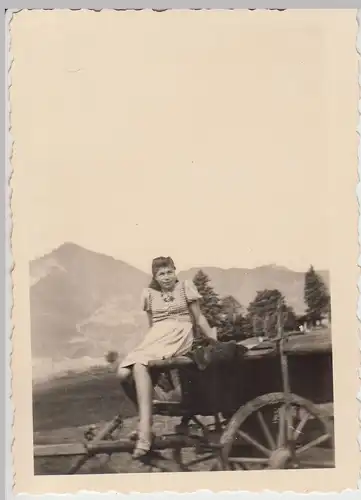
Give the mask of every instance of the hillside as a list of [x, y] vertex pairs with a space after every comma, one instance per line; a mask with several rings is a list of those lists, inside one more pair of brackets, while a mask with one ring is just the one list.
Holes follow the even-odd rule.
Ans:
[[113, 258], [88, 251], [73, 244], [65, 244], [50, 254], [30, 264], [30, 271], [32, 284], [30, 292], [31, 310], [32, 352], [34, 358], [51, 357], [53, 361], [62, 361], [64, 357], [77, 358], [85, 356], [94, 357], [101, 356], [105, 350], [112, 346], [127, 349], [134, 343], [132, 338], [134, 331], [144, 329], [145, 323], [139, 307], [140, 290], [146, 285], [148, 278], [146, 274], [139, 270]]
[[[137, 344], [146, 330], [146, 319], [140, 309], [140, 297], [142, 289], [149, 282], [149, 276], [142, 271], [126, 263], [108, 256], [93, 252], [71, 243], [66, 243], [49, 254], [30, 263], [31, 287], [30, 291], [33, 374], [34, 378], [45, 378], [52, 373], [90, 367], [95, 361], [101, 363], [104, 355], [109, 349], [115, 349], [124, 354]], [[232, 294], [245, 308], [259, 290], [265, 288], [278, 288], [285, 296], [290, 305], [299, 313], [303, 312], [303, 285], [304, 275], [281, 267], [273, 266], [265, 266], [254, 269], [236, 269], [202, 268], [210, 277], [216, 291], [221, 295]], [[180, 277], [192, 279], [198, 269], [193, 268], [179, 273]], [[322, 271], [323, 278], [328, 284], [328, 274]]]

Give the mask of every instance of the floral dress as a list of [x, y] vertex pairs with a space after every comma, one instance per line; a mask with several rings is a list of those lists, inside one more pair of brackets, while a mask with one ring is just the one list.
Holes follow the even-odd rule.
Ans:
[[193, 324], [189, 308], [190, 303], [201, 298], [194, 284], [188, 280], [183, 282], [177, 282], [175, 287], [171, 294], [163, 294], [162, 292], [149, 288], [144, 290], [142, 296], [142, 310], [149, 312], [152, 316], [153, 324], [146, 335], [143, 341], [131, 352], [130, 352], [120, 364], [120, 367], [129, 367], [137, 363], [147, 365], [149, 361], [169, 358], [184, 355], [191, 350], [193, 342]]

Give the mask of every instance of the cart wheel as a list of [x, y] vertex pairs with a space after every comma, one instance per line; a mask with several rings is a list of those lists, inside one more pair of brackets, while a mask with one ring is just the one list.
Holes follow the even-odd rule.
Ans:
[[246, 470], [263, 469], [320, 468], [334, 467], [334, 452], [332, 415], [318, 407], [306, 399], [293, 394], [287, 399], [283, 393], [271, 393], [259, 397], [242, 406], [231, 418], [220, 440], [221, 448], [218, 470], [229, 470], [242, 469]]

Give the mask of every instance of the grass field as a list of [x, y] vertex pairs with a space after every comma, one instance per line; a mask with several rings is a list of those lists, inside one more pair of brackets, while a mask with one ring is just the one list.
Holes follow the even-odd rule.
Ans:
[[[122, 392], [118, 382], [113, 375], [108, 374], [101, 370], [95, 370], [94, 372], [65, 376], [46, 384], [34, 388], [33, 399], [34, 444], [44, 444], [83, 441], [85, 429], [91, 424], [96, 424], [100, 427], [120, 412], [125, 418], [124, 426], [120, 432], [120, 436], [125, 436], [132, 430], [136, 428], [137, 421], [135, 408]], [[116, 454], [109, 459], [105, 457], [95, 457], [88, 461], [80, 472], [87, 474], [131, 472], [149, 472], [141, 463], [133, 462], [128, 454]], [[35, 460], [35, 474], [65, 474], [73, 462], [70, 458], [43, 458]], [[154, 420], [154, 430], [157, 435], [172, 433], [180, 419], [156, 416]], [[194, 452], [187, 450], [186, 455], [187, 460], [194, 456]]]
[[133, 406], [123, 393], [119, 383], [113, 375], [101, 370], [96, 370], [80, 374], [76, 374], [62, 377], [39, 387], [34, 387], [33, 394], [33, 409], [34, 431], [51, 431], [63, 428], [88, 425], [99, 421], [112, 419], [120, 410], [125, 418], [135, 416], [135, 410]]
[[[118, 437], [125, 436], [132, 430], [136, 428], [137, 419], [134, 407], [122, 392], [118, 383], [113, 376], [98, 373], [94, 375], [84, 374], [66, 377], [57, 380], [53, 388], [45, 387], [34, 391], [33, 415], [34, 419], [34, 444], [45, 444], [84, 441], [84, 432], [90, 424], [96, 424], [100, 427], [120, 412], [125, 417], [123, 426]], [[105, 456], [95, 457], [88, 461], [82, 469], [80, 473], [91, 474], [131, 472], [135, 473], [148, 472], [147, 468], [140, 463], [132, 461], [130, 454], [114, 454], [110, 459]], [[72, 464], [72, 458], [42, 458], [35, 460], [35, 474], [64, 474]], [[154, 421], [154, 430], [156, 434], [161, 435], [174, 432], [174, 426], [179, 422], [179, 418], [174, 418], [155, 416]], [[186, 461], [196, 457], [192, 450], [186, 450], [184, 454]], [[197, 470], [207, 470], [207, 464], [200, 464]]]

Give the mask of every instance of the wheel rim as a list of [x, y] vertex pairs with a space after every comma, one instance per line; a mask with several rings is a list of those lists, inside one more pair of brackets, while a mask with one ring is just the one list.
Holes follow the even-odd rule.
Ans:
[[235, 465], [246, 470], [262, 469], [317, 468], [334, 467], [333, 444], [333, 431], [330, 416], [307, 400], [292, 394], [287, 402], [283, 393], [273, 393], [256, 398], [239, 409], [230, 421], [221, 439], [221, 468], [228, 470], [234, 470]]

